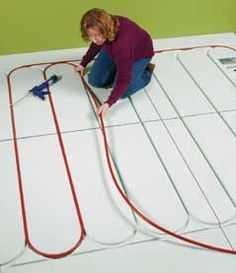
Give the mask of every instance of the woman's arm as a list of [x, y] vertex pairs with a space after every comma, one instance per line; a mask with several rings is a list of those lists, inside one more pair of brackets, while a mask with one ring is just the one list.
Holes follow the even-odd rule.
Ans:
[[80, 64], [81, 65], [84, 67], [86, 67], [89, 62], [92, 61], [93, 58], [100, 52], [101, 48], [101, 46], [99, 46], [93, 43], [91, 43], [89, 48], [85, 55], [84, 55]]

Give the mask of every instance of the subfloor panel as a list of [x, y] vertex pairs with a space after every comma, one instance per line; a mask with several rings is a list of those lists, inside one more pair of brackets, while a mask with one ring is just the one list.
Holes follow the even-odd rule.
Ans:
[[[43, 272], [120, 272], [124, 270], [134, 272], [189, 272], [234, 272], [236, 264], [235, 256], [225, 254], [236, 250], [236, 192], [235, 181], [236, 151], [236, 75], [235, 66], [236, 54], [234, 48], [205, 46], [201, 48], [164, 50], [155, 54], [153, 61], [156, 65], [152, 79], [148, 86], [130, 98], [122, 100], [113, 106], [105, 120], [105, 139], [92, 97], [86, 90], [80, 77], [74, 70], [74, 65], [79, 61], [48, 62], [31, 65], [0, 71], [0, 211], [0, 272], [12, 273]], [[29, 90], [55, 74], [63, 78], [48, 89], [50, 93], [44, 100], [27, 95]], [[103, 102], [112, 89], [91, 88], [95, 95]], [[52, 258], [64, 258], [56, 261]]]

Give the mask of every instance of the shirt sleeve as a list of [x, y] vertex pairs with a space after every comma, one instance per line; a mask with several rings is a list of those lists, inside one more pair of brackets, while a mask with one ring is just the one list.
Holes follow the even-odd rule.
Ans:
[[101, 46], [99, 46], [93, 43], [91, 43], [89, 48], [85, 55], [84, 55], [80, 64], [84, 67], [86, 67], [89, 62], [92, 61], [93, 58], [100, 52], [101, 48]]
[[116, 103], [119, 98], [124, 94], [128, 87], [131, 81], [132, 75], [131, 71], [132, 69], [133, 60], [132, 55], [132, 50], [129, 48], [122, 48], [124, 49], [118, 51], [115, 55], [114, 62], [115, 60], [117, 71], [117, 76], [116, 83], [110, 95], [105, 103], [109, 103], [108, 104], [110, 108], [114, 103]]

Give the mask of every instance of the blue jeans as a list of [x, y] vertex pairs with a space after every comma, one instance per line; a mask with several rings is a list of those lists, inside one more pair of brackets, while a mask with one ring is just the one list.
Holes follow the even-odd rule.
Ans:
[[[101, 51], [98, 56], [93, 65], [90, 73], [88, 77], [88, 81], [90, 85], [101, 88], [109, 86], [113, 87], [116, 82], [116, 66], [114, 62], [108, 55], [105, 51]], [[134, 62], [132, 66], [131, 81], [128, 87], [124, 93], [123, 92], [122, 99], [130, 96], [146, 86], [150, 82], [151, 78], [151, 74], [146, 70], [147, 65], [151, 62], [151, 58], [144, 58], [144, 59]]]

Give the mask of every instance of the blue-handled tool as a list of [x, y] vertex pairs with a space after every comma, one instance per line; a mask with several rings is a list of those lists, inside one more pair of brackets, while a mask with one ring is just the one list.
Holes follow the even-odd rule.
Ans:
[[54, 75], [50, 77], [50, 78], [39, 85], [34, 86], [31, 90], [28, 91], [26, 95], [19, 99], [15, 102], [14, 102], [13, 106], [14, 106], [28, 97], [32, 94], [37, 97], [38, 97], [42, 100], [45, 100], [45, 96], [49, 94], [48, 88], [52, 85], [59, 81], [62, 77], [57, 75]]
[[45, 96], [49, 94], [49, 92], [44, 90], [50, 88], [48, 87], [54, 84], [61, 79], [61, 76], [53, 75], [47, 80], [42, 83], [42, 84], [34, 86], [29, 92], [43, 100], [45, 100]]

